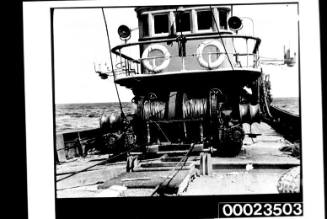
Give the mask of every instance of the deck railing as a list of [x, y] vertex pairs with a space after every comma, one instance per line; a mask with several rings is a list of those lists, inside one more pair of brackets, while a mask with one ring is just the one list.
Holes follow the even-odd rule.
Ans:
[[[259, 63], [258, 50], [261, 40], [251, 36], [232, 35], [218, 35], [196, 36], [185, 36], [186, 41], [185, 46], [186, 54], [180, 54], [180, 42], [174, 38], [141, 41], [134, 43], [125, 44], [114, 47], [112, 51], [115, 55], [114, 60], [115, 64], [113, 73], [115, 73], [116, 79], [145, 74], [152, 74], [171, 73], [197, 71], [213, 71], [236, 70], [248, 69], [249, 70], [259, 70]], [[213, 62], [209, 60], [215, 59], [213, 56], [217, 58], [222, 55], [225, 56], [225, 60], [218, 67], [212, 68], [208, 68], [201, 66], [198, 60], [199, 54], [197, 50], [200, 44], [207, 40], [217, 40], [222, 44], [224, 49], [219, 51], [203, 51], [202, 55], [206, 57], [207, 62]], [[148, 45], [153, 45], [158, 44], [166, 47], [169, 51], [169, 56], [164, 54], [143, 58], [139, 51], [144, 51]], [[144, 60], [149, 60], [149, 63], [155, 66], [157, 62], [161, 62], [166, 59], [169, 59], [169, 63], [168, 67], [160, 71], [154, 71], [147, 69], [144, 65]]]

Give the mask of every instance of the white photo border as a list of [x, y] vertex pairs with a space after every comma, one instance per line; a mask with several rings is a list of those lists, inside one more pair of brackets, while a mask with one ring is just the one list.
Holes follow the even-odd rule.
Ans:
[[[116, 0], [112, 1], [91, 1], [23, 2], [24, 59], [25, 79], [25, 101], [26, 131], [27, 172], [28, 194], [28, 206], [29, 218], [55, 218], [55, 197], [54, 154], [54, 125], [53, 116], [54, 110], [53, 101], [53, 82], [51, 49], [51, 20], [50, 9], [56, 7], [94, 7], [98, 6], [107, 7], [129, 5], [131, 2]], [[231, 1], [221, 0], [211, 1], [201, 1], [201, 4], [226, 4], [231, 3], [235, 4], [262, 3], [299, 3], [300, 13], [300, 60], [301, 78], [300, 82], [301, 94], [302, 138], [303, 198], [304, 218], [324, 218], [324, 182], [322, 128], [321, 78], [319, 19], [319, 2], [311, 0], [287, 1]], [[133, 5], [153, 5], [153, 1], [147, 0], [132, 1]], [[174, 0], [156, 1], [156, 5], [167, 5], [177, 4]], [[179, 0], [178, 4], [199, 4], [199, 0]]]

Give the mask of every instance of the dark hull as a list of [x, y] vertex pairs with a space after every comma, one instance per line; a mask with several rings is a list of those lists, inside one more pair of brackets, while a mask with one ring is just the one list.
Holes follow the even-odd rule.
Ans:
[[249, 70], [238, 70], [234, 70], [214, 71], [197, 71], [177, 72], [157, 74], [145, 74], [147, 75], [140, 74], [115, 80], [115, 82], [120, 85], [132, 89], [133, 91], [149, 89], [148, 90], [154, 89], [175, 90], [191, 88], [191, 89], [198, 88], [224, 87], [228, 87], [238, 85], [243, 85], [249, 82], [257, 79], [261, 76], [261, 71]]

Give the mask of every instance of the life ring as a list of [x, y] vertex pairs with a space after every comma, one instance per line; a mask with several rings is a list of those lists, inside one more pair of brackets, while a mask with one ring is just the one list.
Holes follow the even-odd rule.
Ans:
[[[145, 67], [149, 70], [155, 72], [159, 72], [168, 67], [168, 66], [170, 62], [170, 54], [166, 47], [163, 46], [159, 44], [155, 44], [147, 47], [144, 51], [142, 55], [142, 62]], [[151, 57], [149, 60], [149, 56], [150, 52], [155, 51], [153, 50], [158, 50], [162, 52], [165, 60], [159, 65], [157, 67], [156, 65], [151, 63], [152, 61]]]
[[204, 49], [209, 46], [213, 46], [217, 48], [218, 52], [218, 53], [222, 53], [224, 50], [224, 48], [220, 42], [216, 40], [207, 40], [202, 43], [201, 43], [197, 49], [197, 58], [201, 66], [210, 69], [214, 69], [221, 65], [224, 60], [225, 60], [226, 56], [225, 54], [220, 54], [217, 59], [213, 62], [212, 63], [209, 59], [208, 62], [204, 59], [203, 54]]

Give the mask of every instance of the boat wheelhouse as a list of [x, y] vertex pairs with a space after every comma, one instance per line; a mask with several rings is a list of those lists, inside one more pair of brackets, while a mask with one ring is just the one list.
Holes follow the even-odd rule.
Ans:
[[132, 43], [128, 42], [131, 30], [126, 26], [122, 25], [118, 30], [120, 37], [125, 43], [114, 47], [111, 51], [116, 55], [116, 62], [113, 71], [115, 82], [132, 90], [135, 96], [133, 100], [136, 109], [134, 122], [134, 130], [139, 145], [151, 145], [164, 142], [175, 143], [197, 143], [203, 147], [213, 147], [227, 154], [234, 155], [240, 151], [245, 133], [242, 128], [242, 123], [257, 120], [260, 110], [260, 103], [263, 92], [262, 87], [262, 72], [260, 66], [258, 53], [261, 40], [249, 34], [244, 35], [238, 33], [242, 26], [242, 19], [231, 15], [232, 6], [161, 6], [159, 7], [135, 7], [138, 19], [139, 41]]
[[[136, 8], [139, 24], [139, 41], [136, 43], [127, 43], [117, 46], [112, 50], [118, 57], [118, 61], [116, 73], [116, 83], [134, 90], [141, 86], [142, 90], [145, 86], [159, 86], [162, 84], [178, 87], [186, 81], [192, 84], [192, 80], [195, 79], [196, 83], [200, 82], [208, 84], [214, 79], [217, 83], [222, 77], [225, 84], [227, 79], [227, 81], [234, 81], [237, 77], [241, 80], [252, 80], [257, 78], [262, 73], [258, 61], [258, 50], [260, 43], [260, 39], [250, 35], [240, 35], [228, 25], [228, 21], [231, 16], [231, 7], [224, 6], [202, 6], [200, 7], [180, 7], [176, 8], [170, 7], [140, 7]], [[137, 52], [132, 56], [124, 51], [132, 50]]]
[[[233, 16], [233, 6], [152, 6], [135, 8], [138, 20], [139, 38], [137, 42], [129, 42], [132, 30], [122, 24], [118, 29], [118, 34], [124, 43], [111, 49], [109, 36], [104, 9], [102, 11], [109, 44], [112, 69], [106, 67], [105, 71], [96, 71], [103, 80], [113, 75], [121, 111], [102, 115], [97, 129], [58, 134], [56, 140], [57, 147], [56, 160], [57, 164], [56, 179], [57, 197], [70, 197], [80, 195], [102, 197], [124, 196], [187, 195], [226, 195], [235, 190], [241, 194], [300, 193], [301, 178], [299, 166], [284, 174], [277, 180], [277, 174], [284, 169], [300, 165], [300, 160], [289, 155], [290, 148], [295, 151], [295, 155], [299, 153], [299, 144], [292, 149], [278, 132], [299, 140], [301, 128], [300, 117], [271, 106], [269, 77], [262, 72], [259, 59], [260, 39], [251, 34], [244, 33], [242, 18]], [[127, 87], [133, 91], [134, 97], [132, 101], [135, 111], [125, 115], [116, 84]], [[283, 63], [291, 66], [295, 64], [290, 50], [285, 50]], [[192, 183], [193, 178], [207, 174], [201, 184]], [[83, 159], [70, 162], [64, 161], [82, 155]], [[255, 131], [251, 131], [252, 124], [262, 120], [262, 124], [256, 124]], [[245, 182], [251, 182], [251, 189]], [[105, 153], [98, 157], [97, 153]], [[203, 186], [209, 188], [202, 191]], [[261, 137], [254, 140], [257, 135]]]

